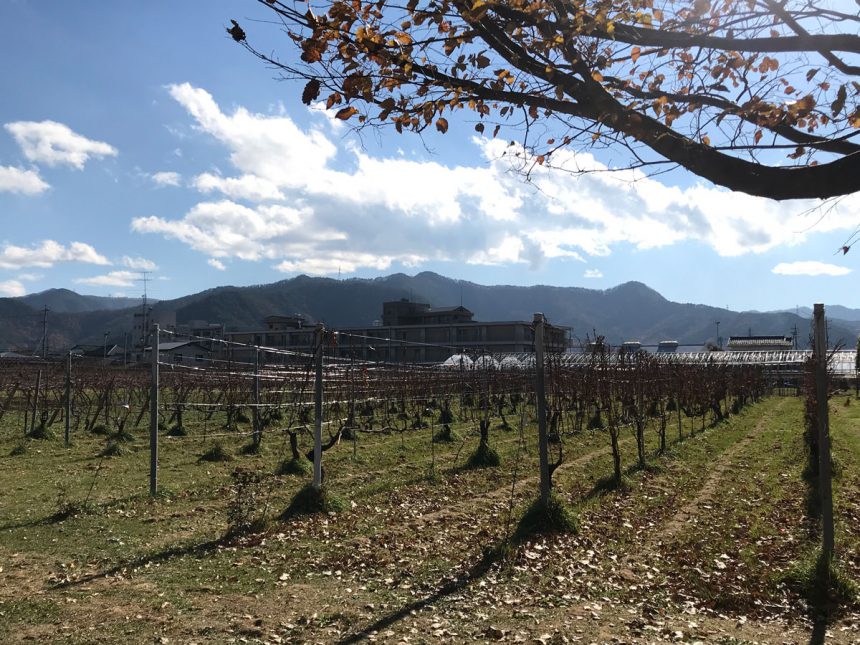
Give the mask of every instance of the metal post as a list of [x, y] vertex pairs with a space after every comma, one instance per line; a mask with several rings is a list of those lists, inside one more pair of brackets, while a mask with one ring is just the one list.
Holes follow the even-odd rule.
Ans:
[[545, 319], [542, 313], [534, 313], [536, 389], [538, 425], [540, 472], [540, 499], [543, 504], [548, 504], [551, 486], [549, 466], [547, 427], [544, 375], [544, 329]]
[[832, 557], [834, 549], [834, 534], [831, 461], [829, 427], [827, 358], [827, 339], [823, 304], [817, 303], [814, 307], [814, 325], [816, 368], [816, 399], [818, 434], [819, 490], [821, 498], [822, 532], [822, 554], [829, 561]]
[[254, 387], [253, 396], [254, 396], [253, 421], [253, 442], [254, 446], [259, 446], [261, 439], [261, 421], [259, 409], [260, 403], [260, 353], [259, 348], [255, 349]]
[[159, 324], [154, 324], [151, 336], [152, 371], [151, 376], [150, 413], [150, 495], [154, 497], [157, 493], [158, 478], [157, 474], [158, 468], [158, 421], [159, 399], [159, 358], [160, 336]]
[[314, 399], [315, 419], [314, 442], [313, 487], [318, 490], [322, 487], [322, 428], [323, 414], [322, 410], [323, 388], [323, 349], [324, 325], [318, 322], [315, 333], [315, 380]]
[[65, 382], [65, 416], [64, 439], [65, 447], [69, 447], [70, 441], [71, 409], [72, 411], [71, 400], [71, 377], [72, 355], [71, 351], [67, 355], [67, 360]]

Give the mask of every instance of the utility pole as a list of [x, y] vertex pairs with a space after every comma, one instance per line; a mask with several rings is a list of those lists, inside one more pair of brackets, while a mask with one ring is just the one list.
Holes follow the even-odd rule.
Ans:
[[47, 318], [49, 309], [45, 305], [43, 312], [43, 320], [42, 327], [43, 325], [42, 336], [42, 358], [45, 359], [47, 358]]

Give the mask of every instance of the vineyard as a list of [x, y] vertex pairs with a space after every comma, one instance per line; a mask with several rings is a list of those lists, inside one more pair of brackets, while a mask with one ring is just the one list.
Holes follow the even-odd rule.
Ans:
[[[329, 356], [323, 344], [321, 370], [312, 355], [261, 353], [255, 362], [217, 361], [198, 366], [160, 365], [157, 380], [149, 368], [125, 368], [78, 360], [0, 364], [0, 637], [5, 642], [407, 642], [746, 642], [856, 642], [860, 621], [854, 588], [860, 576], [860, 402], [850, 393], [833, 392], [830, 401], [838, 564], [837, 586], [825, 599], [815, 594], [816, 510], [804, 432], [804, 397], [794, 388], [774, 397], [766, 374], [755, 365], [673, 364], [641, 352], [612, 360], [602, 348], [574, 367], [548, 354], [542, 371], [545, 408], [538, 403], [535, 360], [442, 367], [369, 363]], [[547, 475], [566, 518], [565, 530], [528, 522], [528, 508], [539, 495], [541, 476], [538, 424], [545, 418]], [[319, 426], [323, 507], [308, 509], [304, 495], [313, 476], [314, 428]], [[157, 454], [149, 441], [154, 406]], [[157, 490], [150, 476], [157, 461]]]

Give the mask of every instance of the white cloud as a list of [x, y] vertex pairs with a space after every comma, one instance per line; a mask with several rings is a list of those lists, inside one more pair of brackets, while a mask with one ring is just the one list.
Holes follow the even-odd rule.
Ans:
[[212, 267], [222, 271], [226, 270], [225, 264], [219, 260], [215, 258], [208, 258], [207, 263]]
[[63, 123], [47, 120], [41, 122], [23, 121], [8, 123], [4, 126], [13, 136], [28, 160], [52, 166], [63, 164], [82, 169], [87, 161], [92, 157], [117, 156], [117, 149], [106, 143], [89, 139], [76, 133]]
[[87, 278], [75, 279], [76, 283], [94, 286], [106, 286], [131, 287], [135, 285], [138, 274], [131, 271], [122, 270], [118, 270], [104, 274]]
[[0, 192], [9, 192], [18, 193], [26, 195], [34, 195], [39, 194], [51, 188], [39, 175], [35, 170], [23, 170], [19, 168], [7, 166], [0, 166]]
[[154, 271], [158, 269], [158, 265], [150, 260], [140, 257], [123, 256], [121, 262], [123, 266], [140, 271]]
[[596, 269], [589, 269], [584, 272], [583, 277], [589, 279], [598, 279], [604, 277], [601, 271]]
[[225, 178], [208, 173], [204, 173], [195, 177], [193, 184], [202, 193], [220, 192], [231, 198], [253, 201], [260, 201], [283, 200], [285, 195], [271, 181], [252, 175], [245, 175], [233, 178]]
[[17, 297], [26, 295], [26, 290], [23, 284], [17, 280], [7, 280], [5, 281], [0, 281], [0, 296], [7, 297]]
[[[222, 110], [208, 92], [185, 83], [168, 89], [194, 120], [194, 129], [223, 143], [236, 176], [204, 173], [195, 176], [193, 186], [210, 196], [184, 213], [136, 218], [131, 228], [179, 240], [211, 258], [274, 262], [280, 271], [318, 273], [351, 272], [363, 267], [385, 270], [395, 263], [417, 266], [430, 260], [502, 265], [520, 262], [534, 269], [551, 257], [583, 262], [587, 256], [608, 256], [621, 243], [646, 250], [692, 241], [708, 245], [722, 256], [735, 256], [799, 244], [818, 215], [807, 214], [819, 204], [811, 201], [778, 203], [698, 183], [688, 187], [667, 186], [637, 170], [611, 172], [591, 154], [561, 150], [552, 157], [559, 170], [535, 165], [527, 185], [516, 170], [529, 161], [520, 148], [495, 139], [475, 138], [469, 142], [484, 156], [481, 164], [447, 165], [437, 162], [373, 156], [351, 143], [336, 145], [325, 122], [321, 128], [302, 129], [284, 113], [256, 114], [241, 107], [229, 113]], [[860, 217], [859, 195], [845, 198], [812, 229], [821, 232], [853, 228]]]
[[837, 265], [815, 261], [798, 261], [790, 263], [779, 263], [771, 271], [776, 274], [794, 276], [819, 276], [823, 275], [832, 276], [842, 276], [852, 273], [850, 268]]
[[181, 176], [179, 173], [171, 171], [160, 171], [151, 175], [151, 179], [159, 186], [169, 186], [178, 187], [181, 183]]
[[44, 240], [39, 245], [28, 248], [8, 244], [0, 248], [0, 269], [18, 269], [26, 267], [35, 267], [48, 268], [59, 262], [77, 262], [100, 265], [110, 265], [109, 261], [91, 246], [80, 242], [72, 242], [67, 248], [53, 240]]
[[44, 276], [43, 274], [29, 273], [22, 273], [17, 276], [17, 280], [23, 281], [27, 281], [31, 282], [41, 280]]

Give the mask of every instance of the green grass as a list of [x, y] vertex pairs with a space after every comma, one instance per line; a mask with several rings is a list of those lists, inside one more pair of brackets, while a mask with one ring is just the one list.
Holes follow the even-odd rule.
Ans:
[[[324, 454], [326, 494], [346, 501], [340, 513], [289, 513], [289, 519], [271, 522], [261, 534], [239, 536], [225, 544], [233, 463], [198, 459], [217, 441], [223, 454], [235, 455], [248, 437], [224, 431], [219, 420], [188, 412], [182, 422], [188, 436], [160, 438], [159, 485], [172, 493], [153, 500], [148, 495], [149, 452], [145, 445], [130, 453], [101, 460], [104, 438], [77, 431], [68, 450], [59, 439], [28, 443], [26, 453], [6, 457], [20, 442], [20, 433], [0, 432], [0, 554], [25, 558], [33, 587], [14, 609], [1, 609], [14, 625], [88, 621], [83, 610], [104, 603], [121, 608], [100, 627], [103, 640], [153, 641], [163, 626], [173, 642], [216, 642], [243, 620], [249, 595], [269, 626], [263, 607], [277, 607], [285, 615], [272, 622], [298, 625], [307, 590], [318, 586], [328, 608], [314, 609], [337, 623], [340, 610], [356, 619], [363, 614], [383, 616], [433, 593], [444, 580], [459, 580], [481, 562], [487, 549], [513, 531], [537, 494], [537, 445], [534, 425], [526, 426], [524, 447], [517, 431], [490, 430], [490, 444], [501, 459], [497, 468], [462, 469], [480, 441], [470, 422], [454, 424], [459, 441], [432, 444], [432, 427], [391, 434], [359, 433], [356, 443], [344, 442]], [[795, 527], [802, 457], [793, 453], [792, 433], [799, 417], [795, 401], [769, 400], [660, 454], [653, 424], [647, 430], [649, 469], [634, 469], [635, 448], [630, 431], [622, 432], [625, 488], [605, 491], [598, 484], [613, 470], [605, 431], [587, 431], [565, 438], [565, 463], [554, 474], [555, 497], [570, 513], [550, 513], [564, 525], [579, 524], [578, 534], [528, 530], [524, 549], [542, 554], [538, 571], [519, 572], [520, 560], [505, 577], [489, 573], [500, 597], [561, 598], [558, 580], [583, 561], [592, 561], [599, 570], [563, 592], [596, 600], [603, 596], [639, 601], [640, 593], [669, 603], [674, 588], [730, 610], [733, 596], [717, 597], [717, 581], [697, 588], [685, 570], [687, 564], [714, 573], [714, 559], [726, 552], [752, 572], [746, 588], [761, 584], [763, 598], [777, 593], [781, 581], [765, 576], [757, 557], [777, 557], [775, 569], [788, 571], [809, 551]], [[710, 524], [696, 523], [677, 534], [656, 566], [653, 585], [621, 592], [614, 583], [621, 558], [641, 552], [647, 539], [698, 491], [714, 464], [769, 411], [775, 419], [751, 444], [743, 466], [728, 472], [708, 514]], [[299, 499], [305, 505], [310, 461], [299, 477], [274, 477], [282, 463], [290, 464], [287, 438], [267, 429], [261, 454], [241, 462], [272, 478], [261, 499], [273, 516]], [[835, 491], [839, 512], [856, 500], [859, 445], [855, 426], [860, 405], [851, 405], [834, 418], [834, 452], [844, 469]], [[53, 589], [48, 578], [110, 572], [112, 584], [90, 583], [101, 595], [92, 597], [75, 586]], [[286, 642], [333, 640], [305, 611], [306, 631], [279, 631]], [[839, 526], [839, 547], [856, 555], [857, 535], [845, 517]], [[59, 510], [56, 482], [64, 484], [69, 505], [88, 502], [52, 522]], [[697, 558], [673, 564], [674, 553], [698, 552]], [[53, 602], [53, 616], [39, 603], [43, 594]], [[798, 548], [779, 540], [785, 526]], [[137, 620], [137, 616], [171, 616], [171, 621]], [[308, 435], [301, 435], [302, 454], [311, 448]], [[435, 454], [434, 479], [428, 481], [433, 448]], [[203, 615], [213, 632], [203, 632]], [[147, 419], [133, 433], [145, 432]], [[850, 567], [843, 576], [857, 580]]]

